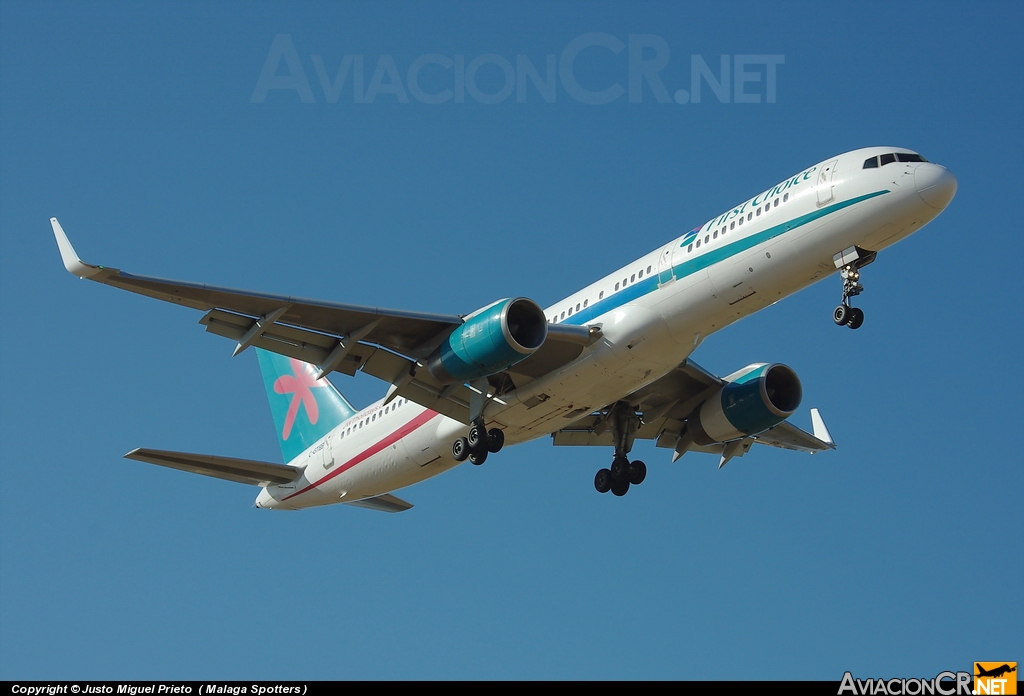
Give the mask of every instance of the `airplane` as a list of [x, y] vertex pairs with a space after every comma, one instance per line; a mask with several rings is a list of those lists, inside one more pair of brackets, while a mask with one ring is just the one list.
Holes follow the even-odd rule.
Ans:
[[[256, 351], [285, 464], [142, 448], [124, 455], [132, 459], [261, 487], [255, 507], [292, 510], [339, 503], [394, 513], [413, 507], [393, 492], [449, 470], [467, 459], [477, 466], [507, 446], [550, 435], [555, 446], [611, 446], [613, 462], [594, 476], [595, 490], [620, 496], [646, 479], [647, 466], [628, 458], [637, 437], [672, 451], [672, 462], [690, 451], [716, 454], [720, 468], [758, 444], [815, 454], [836, 446], [818, 410], [811, 409], [812, 433], [787, 422], [800, 406], [803, 388], [794, 370], [783, 364], [754, 363], [720, 379], [688, 358], [707, 336], [838, 271], [843, 291], [832, 321], [855, 330], [862, 325], [865, 314], [850, 301], [864, 290], [859, 275], [879, 252], [922, 228], [947, 207], [958, 187], [951, 171], [903, 147], [871, 147], [848, 152], [812, 165], [545, 309], [526, 297], [500, 299], [466, 315], [430, 314], [310, 300], [135, 275], [81, 261], [56, 218], [50, 221], [65, 268], [75, 276], [206, 312], [200, 321], [210, 333], [235, 341], [234, 356], [251, 347]], [[389, 384], [385, 398], [356, 411], [326, 376], [332, 372], [353, 375], [360, 370]]]
[[1011, 667], [1010, 665], [1005, 663], [998, 667], [988, 670], [981, 667], [979, 663], [975, 663], [977, 672], [975, 676], [978, 677], [990, 677], [997, 678], [1009, 673], [1016, 671], [1016, 666]]

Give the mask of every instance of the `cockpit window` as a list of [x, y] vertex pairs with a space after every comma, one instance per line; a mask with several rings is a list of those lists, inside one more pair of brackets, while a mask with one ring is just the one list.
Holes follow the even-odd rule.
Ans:
[[928, 161], [917, 153], [890, 153], [875, 157], [869, 158], [864, 162], [863, 169], [874, 168], [898, 161], [904, 163], [922, 163]]

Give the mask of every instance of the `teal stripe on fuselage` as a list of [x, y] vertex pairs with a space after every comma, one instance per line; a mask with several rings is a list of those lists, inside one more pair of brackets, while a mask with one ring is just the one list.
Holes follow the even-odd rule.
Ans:
[[[792, 230], [803, 226], [837, 211], [869, 199], [888, 193], [888, 189], [864, 195], [794, 218], [696, 257], [672, 268], [673, 278], [679, 280]], [[593, 319], [639, 298], [658, 289], [660, 274], [656, 271], [646, 278], [633, 284], [559, 322], [574, 325], [582, 325]]]

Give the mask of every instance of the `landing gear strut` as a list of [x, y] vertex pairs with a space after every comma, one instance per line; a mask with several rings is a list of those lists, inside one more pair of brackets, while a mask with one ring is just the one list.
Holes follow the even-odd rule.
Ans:
[[497, 453], [503, 448], [505, 438], [502, 430], [494, 428], [488, 431], [485, 424], [484, 411], [487, 403], [491, 397], [489, 382], [484, 378], [471, 382], [470, 409], [471, 426], [468, 433], [468, 437], [460, 437], [452, 444], [452, 456], [457, 462], [461, 462], [468, 458], [475, 466], [485, 463], [488, 453]]
[[834, 322], [838, 325], [856, 329], [862, 325], [864, 320], [864, 313], [862, 309], [850, 306], [849, 299], [860, 294], [865, 290], [860, 282], [860, 274], [859, 269], [867, 265], [875, 260], [877, 252], [869, 252], [858, 247], [852, 247], [834, 256], [834, 263], [840, 271], [840, 276], [843, 282], [842, 299], [841, 304], [834, 309], [833, 316]]
[[478, 418], [471, 426], [467, 437], [461, 437], [455, 440], [452, 446], [452, 456], [456, 461], [461, 462], [468, 458], [474, 465], [483, 464], [486, 460], [488, 453], [498, 453], [504, 445], [504, 434], [502, 430], [495, 428], [487, 430], [482, 418]]
[[629, 489], [630, 485], [638, 485], [644, 481], [647, 472], [646, 465], [640, 460], [630, 462], [627, 456], [631, 450], [640, 420], [634, 409], [627, 402], [617, 402], [609, 411], [606, 421], [612, 432], [615, 446], [615, 454], [610, 469], [602, 469], [597, 472], [594, 483], [596, 490], [601, 493], [611, 492], [617, 496], [623, 496]]

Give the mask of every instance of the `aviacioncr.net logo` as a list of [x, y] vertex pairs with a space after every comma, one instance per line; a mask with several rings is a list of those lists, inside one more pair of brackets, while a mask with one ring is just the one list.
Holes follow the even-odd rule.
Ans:
[[877, 695], [900, 696], [932, 696], [936, 694], [940, 696], [972, 696], [971, 684], [972, 676], [970, 672], [961, 672], [943, 671], [932, 679], [914, 678], [895, 678], [887, 679], [871, 678], [864, 680], [855, 678], [848, 670], [844, 675], [837, 695], [849, 694], [857, 696], [873, 696]]

